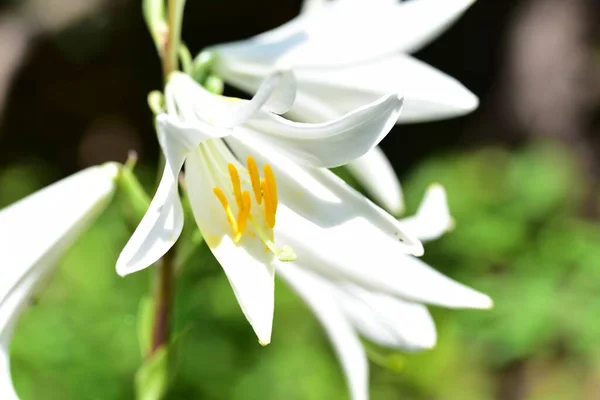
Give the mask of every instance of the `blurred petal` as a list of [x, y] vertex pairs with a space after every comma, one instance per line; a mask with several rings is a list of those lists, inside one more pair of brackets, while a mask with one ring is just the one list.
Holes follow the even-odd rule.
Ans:
[[[391, 92], [402, 94], [404, 105], [398, 119], [399, 123], [421, 122], [461, 116], [475, 110], [479, 103], [478, 98], [454, 78], [408, 55], [395, 54], [367, 62], [335, 68], [304, 68], [295, 70], [298, 90], [295, 103], [289, 113], [292, 118], [306, 122], [321, 122], [337, 118], [355, 109], [370, 103]], [[237, 64], [227, 67], [225, 78], [229, 83], [250, 93], [256, 91], [261, 81], [264, 70], [256, 65]]]
[[403, 213], [404, 209], [404, 204], [403, 195], [399, 180], [390, 162], [380, 147], [375, 147], [363, 156], [349, 163], [346, 166], [353, 176], [366, 191], [385, 209], [393, 215], [399, 215]]
[[421, 204], [415, 216], [402, 219], [400, 221], [405, 228], [411, 232], [421, 240], [427, 241], [436, 239], [453, 228], [454, 223], [449, 211], [445, 190], [440, 184], [434, 184], [429, 187]]
[[51, 272], [52, 267], [69, 247], [105, 207], [110, 200], [115, 188], [115, 179], [118, 173], [118, 165], [110, 163], [105, 165], [88, 168], [43, 189], [5, 208], [0, 211], [0, 243], [4, 243], [0, 257], [0, 262], [4, 267], [0, 275], [0, 398], [9, 400], [18, 398], [13, 389], [10, 371], [9, 348], [13, 327], [38, 283]]
[[303, 270], [292, 263], [278, 263], [278, 272], [308, 305], [322, 324], [334, 347], [336, 353], [342, 365], [351, 394], [352, 400], [368, 400], [368, 366], [366, 354], [356, 333], [332, 296], [328, 286], [325, 282], [309, 271]]
[[436, 37], [464, 12], [474, 0], [420, 0], [403, 3], [387, 1], [340, 1], [325, 5], [315, 12], [304, 13], [287, 23], [273, 30], [243, 41], [220, 45], [215, 47], [220, 60], [216, 66], [218, 70], [223, 64], [232, 64], [238, 62], [250, 62], [268, 65], [280, 65], [292, 68], [341, 65], [370, 60], [393, 53], [414, 51]]
[[196, 149], [189, 157], [186, 163], [186, 172], [185, 176], [188, 195], [197, 225], [202, 233], [205, 241], [215, 256], [225, 272], [240, 306], [244, 314], [254, 330], [261, 344], [265, 345], [270, 344], [274, 304], [274, 254], [265, 250], [265, 245], [256, 237], [244, 235], [238, 244], [234, 243], [232, 236], [232, 228], [228, 223], [222, 207], [213, 192], [214, 186], [223, 187], [216, 179], [207, 161], [208, 155], [200, 149]]
[[416, 51], [430, 43], [447, 30], [476, 0], [412, 0], [414, 1], [403, 2], [399, 4], [402, 19], [397, 22], [399, 26], [397, 33], [397, 50], [406, 53], [411, 53]]
[[[0, 241], [3, 245], [0, 255], [0, 264], [4, 265], [0, 277], [0, 307], [20, 281], [30, 274], [39, 274], [38, 269], [44, 269], [53, 264], [105, 206], [110, 199], [115, 187], [114, 180], [119, 172], [116, 164], [110, 164], [88, 168], [53, 184], [5, 208], [0, 211]], [[0, 327], [4, 321], [0, 320]]]
[[[327, 104], [341, 114], [367, 103], [390, 91], [403, 94], [404, 106], [398, 120], [399, 123], [428, 121], [459, 116], [473, 111], [478, 105], [478, 98], [454, 78], [408, 55], [397, 54], [373, 61], [337, 69], [306, 69], [297, 71], [299, 97], [290, 114], [309, 121], [320, 120], [325, 116], [315, 103], [314, 99]], [[312, 108], [310, 103], [306, 104], [300, 94], [310, 97], [313, 101]]]
[[186, 157], [190, 151], [198, 146], [202, 141], [230, 134], [230, 130], [216, 129], [202, 123], [191, 126], [165, 114], [160, 114], [156, 119], [159, 140], [165, 157], [165, 166], [160, 183], [147, 211], [136, 229], [122, 251], [117, 261], [117, 273], [122, 276], [144, 269], [157, 261], [171, 248], [178, 238], [182, 231], [184, 219], [183, 212], [178, 192], [178, 177]]
[[230, 128], [242, 124], [263, 108], [267, 111], [278, 113], [284, 113], [292, 106], [296, 92], [296, 85], [293, 72], [288, 70], [276, 72], [266, 77], [259, 85], [254, 96], [251, 100], [244, 100], [216, 95], [206, 90], [189, 76], [182, 73], [172, 74], [165, 90], [167, 101], [167, 107], [170, 114], [179, 114], [184, 120], [189, 121], [199, 119], [215, 127]]
[[363, 335], [370, 340], [382, 346], [402, 349], [410, 351], [417, 351], [431, 348], [435, 346], [437, 336], [434, 322], [425, 306], [415, 303], [406, 301], [383, 294], [369, 291], [355, 285], [345, 284], [338, 286], [334, 286], [334, 293], [346, 315], [351, 320], [354, 327]]
[[296, 162], [313, 167], [333, 167], [345, 164], [365, 154], [382, 140], [395, 124], [402, 107], [402, 99], [396, 95], [387, 95], [370, 104], [366, 105], [330, 122], [314, 124], [293, 122], [273, 114], [264, 113], [249, 121], [247, 125], [255, 130], [253, 134], [258, 135], [268, 141]]

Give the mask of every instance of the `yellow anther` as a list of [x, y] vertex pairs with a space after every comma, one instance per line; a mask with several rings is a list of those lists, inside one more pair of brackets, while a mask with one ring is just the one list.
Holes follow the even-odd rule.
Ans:
[[277, 187], [275, 177], [271, 168], [269, 164], [265, 164], [263, 168], [264, 177], [267, 184], [269, 188], [269, 192], [271, 196], [273, 203], [273, 213], [275, 213], [277, 209], [278, 203], [278, 198]]
[[262, 201], [261, 186], [259, 173], [258, 168], [254, 159], [250, 155], [247, 158], [247, 165], [252, 187], [256, 201], [260, 205]]
[[238, 229], [238, 225], [227, 199], [224, 193], [219, 187], [213, 188], [213, 192], [223, 207], [225, 211], [227, 219], [233, 230], [234, 235], [237, 235]]
[[235, 198], [238, 208], [241, 209], [243, 205], [242, 193], [241, 186], [240, 177], [238, 172], [235, 166], [231, 163], [229, 163], [228, 168]]
[[243, 207], [239, 209], [237, 220], [237, 224], [238, 230], [234, 237], [234, 243], [238, 243], [246, 228], [248, 219], [250, 215], [251, 203], [250, 193], [248, 191], [244, 191], [242, 197], [243, 203]]
[[264, 202], [265, 219], [268, 226], [272, 229], [275, 225], [275, 207], [272, 194], [270, 190], [271, 189], [266, 179], [262, 179], [262, 187]]

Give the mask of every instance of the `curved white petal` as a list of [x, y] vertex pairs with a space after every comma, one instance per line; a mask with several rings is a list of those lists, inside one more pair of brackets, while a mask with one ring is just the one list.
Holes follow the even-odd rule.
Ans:
[[196, 222], [207, 244], [219, 262], [225, 272], [242, 310], [255, 332], [261, 344], [265, 345], [270, 342], [271, 336], [274, 302], [274, 257], [272, 253], [265, 250], [265, 246], [258, 238], [248, 235], [244, 235], [239, 243], [235, 244], [232, 237], [232, 228], [228, 223], [222, 207], [213, 192], [213, 187], [220, 186], [207, 161], [208, 154], [203, 149], [197, 149], [187, 158], [185, 175], [187, 191]]
[[[327, 104], [340, 112], [344, 113], [371, 101], [390, 91], [402, 93], [404, 100], [404, 107], [398, 119], [399, 123], [428, 121], [459, 116], [473, 111], [478, 105], [478, 98], [454, 78], [408, 55], [397, 54], [369, 62], [335, 69], [305, 69], [297, 71], [298, 92]], [[291, 111], [291, 115], [312, 121], [316, 118], [321, 118], [322, 111], [302, 102], [300, 94], [297, 101]]]
[[0, 254], [0, 262], [3, 266], [0, 276], [0, 399], [18, 399], [12, 386], [9, 358], [9, 344], [13, 327], [39, 281], [49, 274], [56, 262], [80, 234], [104, 208], [110, 200], [115, 188], [115, 179], [118, 173], [118, 166], [112, 163], [101, 166], [91, 167], [47, 187], [5, 208], [0, 211], [0, 241], [3, 245]]
[[258, 85], [256, 93], [251, 100], [244, 100], [216, 95], [208, 91], [187, 75], [182, 73], [175, 73], [171, 75], [165, 90], [165, 94], [167, 101], [167, 109], [170, 115], [178, 114], [186, 121], [201, 120], [215, 127], [226, 128], [231, 128], [241, 124], [249, 119], [261, 109], [276, 113], [284, 113], [291, 107], [294, 101], [296, 92], [296, 85], [293, 71], [285, 70], [270, 74]]
[[435, 346], [437, 336], [434, 322], [425, 306], [417, 303], [409, 302], [380, 293], [369, 291], [358, 286], [347, 283], [336, 285], [334, 291], [335, 295], [348, 318], [352, 321], [353, 326], [364, 336], [376, 343], [383, 346], [402, 349], [410, 351], [417, 351], [431, 348]]
[[[117, 176], [119, 167], [115, 164], [110, 163], [100, 166], [90, 167], [45, 188], [5, 208], [0, 211], [0, 242], [2, 246], [0, 253], [0, 262], [3, 266], [0, 276], [0, 307], [20, 280], [24, 278], [42, 265], [53, 264], [62, 253], [105, 206], [110, 199], [115, 187], [114, 180]], [[4, 323], [0, 319], [0, 326]]]
[[406, 218], [400, 220], [401, 224], [410, 231], [422, 241], [427, 241], [436, 239], [453, 228], [454, 222], [452, 218], [448, 207], [445, 189], [440, 184], [434, 184], [429, 187], [419, 208], [415, 216]]
[[160, 183], [146, 213], [119, 256], [116, 266], [117, 273], [122, 276], [144, 269], [160, 259], [175, 243], [182, 231], [184, 219], [183, 212], [178, 192], [178, 176], [188, 153], [199, 145], [202, 141], [231, 134], [230, 130], [214, 128], [201, 122], [194, 123], [190, 125], [166, 114], [160, 114], [156, 119], [159, 141], [165, 157], [165, 166]]
[[[304, 168], [292, 162], [264, 143], [243, 136], [244, 144], [238, 137], [227, 137], [227, 142], [240, 159], [252, 154], [259, 164], [270, 163], [278, 183], [280, 203], [274, 230], [276, 240], [293, 248], [297, 256], [298, 261], [333, 280], [345, 279], [370, 289], [380, 291], [412, 301], [429, 303], [448, 307], [487, 308], [492, 305], [489, 297], [452, 280], [416, 258], [406, 255], [411, 251], [422, 254], [422, 248], [416, 240], [390, 221], [391, 217], [352, 189], [327, 169]], [[404, 244], [399, 241], [401, 234]]]
[[355, 1], [334, 2], [321, 7], [320, 11], [304, 13], [288, 23], [273, 30], [243, 41], [219, 45], [215, 49], [221, 61], [216, 64], [218, 69], [220, 64], [248, 61], [268, 65], [280, 65], [292, 68], [308, 66], [314, 67], [350, 64], [373, 59], [397, 52], [409, 52], [415, 50], [436, 37], [464, 12], [474, 0], [419, 0], [404, 3]]
[[[402, 98], [397, 95], [387, 95], [372, 103], [359, 108], [344, 116], [329, 122], [315, 124], [294, 122], [273, 114], [261, 113], [249, 121], [246, 125], [252, 128], [255, 135], [259, 135], [295, 161], [302, 164], [315, 167], [336, 167], [347, 163], [363, 155], [379, 143], [393, 127], [400, 113], [402, 106]], [[250, 133], [243, 130], [242, 135]]]
[[[398, 119], [399, 123], [421, 122], [461, 116], [475, 110], [479, 103], [478, 98], [454, 78], [408, 55], [394, 54], [371, 61], [333, 68], [303, 68], [295, 70], [298, 91], [294, 105], [288, 114], [293, 118], [305, 122], [321, 122], [337, 118], [355, 109], [377, 100], [382, 96], [391, 92], [401, 93], [404, 100], [403, 108]], [[231, 84], [250, 93], [256, 91], [266, 71], [264, 67], [255, 64], [233, 63], [222, 68], [224, 78]]]
[[390, 162], [380, 147], [375, 147], [361, 157], [348, 163], [346, 166], [353, 176], [366, 191], [385, 209], [393, 215], [401, 215], [404, 211], [404, 203], [402, 189], [398, 178]]
[[309, 271], [302, 270], [291, 263], [278, 263], [278, 272], [308, 305], [322, 324], [334, 347], [336, 353], [342, 365], [350, 391], [352, 400], [368, 400], [368, 364], [366, 355], [358, 336], [333, 297], [329, 286], [321, 279]]

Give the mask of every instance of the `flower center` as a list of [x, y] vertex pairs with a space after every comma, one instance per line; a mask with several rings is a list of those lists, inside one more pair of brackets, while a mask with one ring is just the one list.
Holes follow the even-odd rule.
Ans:
[[262, 207], [262, 212], [267, 230], [263, 228], [252, 212], [252, 198], [249, 190], [243, 190], [239, 171], [233, 163], [228, 164], [229, 177], [232, 185], [234, 201], [237, 206], [237, 216], [233, 211], [223, 189], [217, 186], [213, 187], [213, 192], [223, 207], [227, 220], [233, 231], [233, 239], [235, 243], [239, 243], [247, 229], [249, 223], [260, 239], [266, 246], [268, 251], [272, 252], [282, 261], [293, 261], [297, 258], [290, 246], [279, 248], [274, 244], [270, 230], [274, 228], [276, 221], [276, 214], [278, 203], [277, 184], [271, 166], [266, 163], [263, 167], [263, 178], [261, 179], [257, 165], [253, 157], [249, 156], [247, 160], [247, 173], [250, 179], [251, 188], [257, 205]]

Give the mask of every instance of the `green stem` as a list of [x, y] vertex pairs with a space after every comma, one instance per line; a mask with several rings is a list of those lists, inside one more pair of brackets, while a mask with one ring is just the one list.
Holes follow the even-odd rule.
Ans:
[[163, 75], [166, 82], [170, 74], [178, 69], [178, 55], [181, 37], [181, 30], [182, 26], [183, 12], [185, 5], [185, 0], [168, 0], [168, 12], [167, 10], [168, 19], [169, 33], [165, 45], [163, 56]]
[[[160, 348], [168, 346], [170, 339], [174, 291], [174, 261], [176, 257], [176, 248], [174, 245], [170, 251], [165, 254], [158, 266], [156, 277], [157, 282], [155, 289], [154, 307], [155, 307], [152, 335], [152, 343], [149, 356], [152, 357]], [[180, 42], [183, 12], [185, 0], [168, 0], [168, 34], [167, 39], [164, 43], [164, 48], [162, 52], [162, 62], [164, 83], [166, 83], [170, 74], [178, 69], [178, 54]], [[161, 156], [160, 165], [164, 165], [164, 156]], [[162, 168], [159, 168], [158, 173], [160, 175]]]
[[155, 295], [155, 303], [154, 322], [152, 334], [152, 343], [150, 351], [151, 356], [155, 354], [161, 347], [166, 346], [169, 342], [172, 310], [173, 306], [174, 282], [174, 265], [173, 261], [175, 256], [175, 252], [173, 247], [162, 259], [158, 267], [157, 280], [157, 285]]

